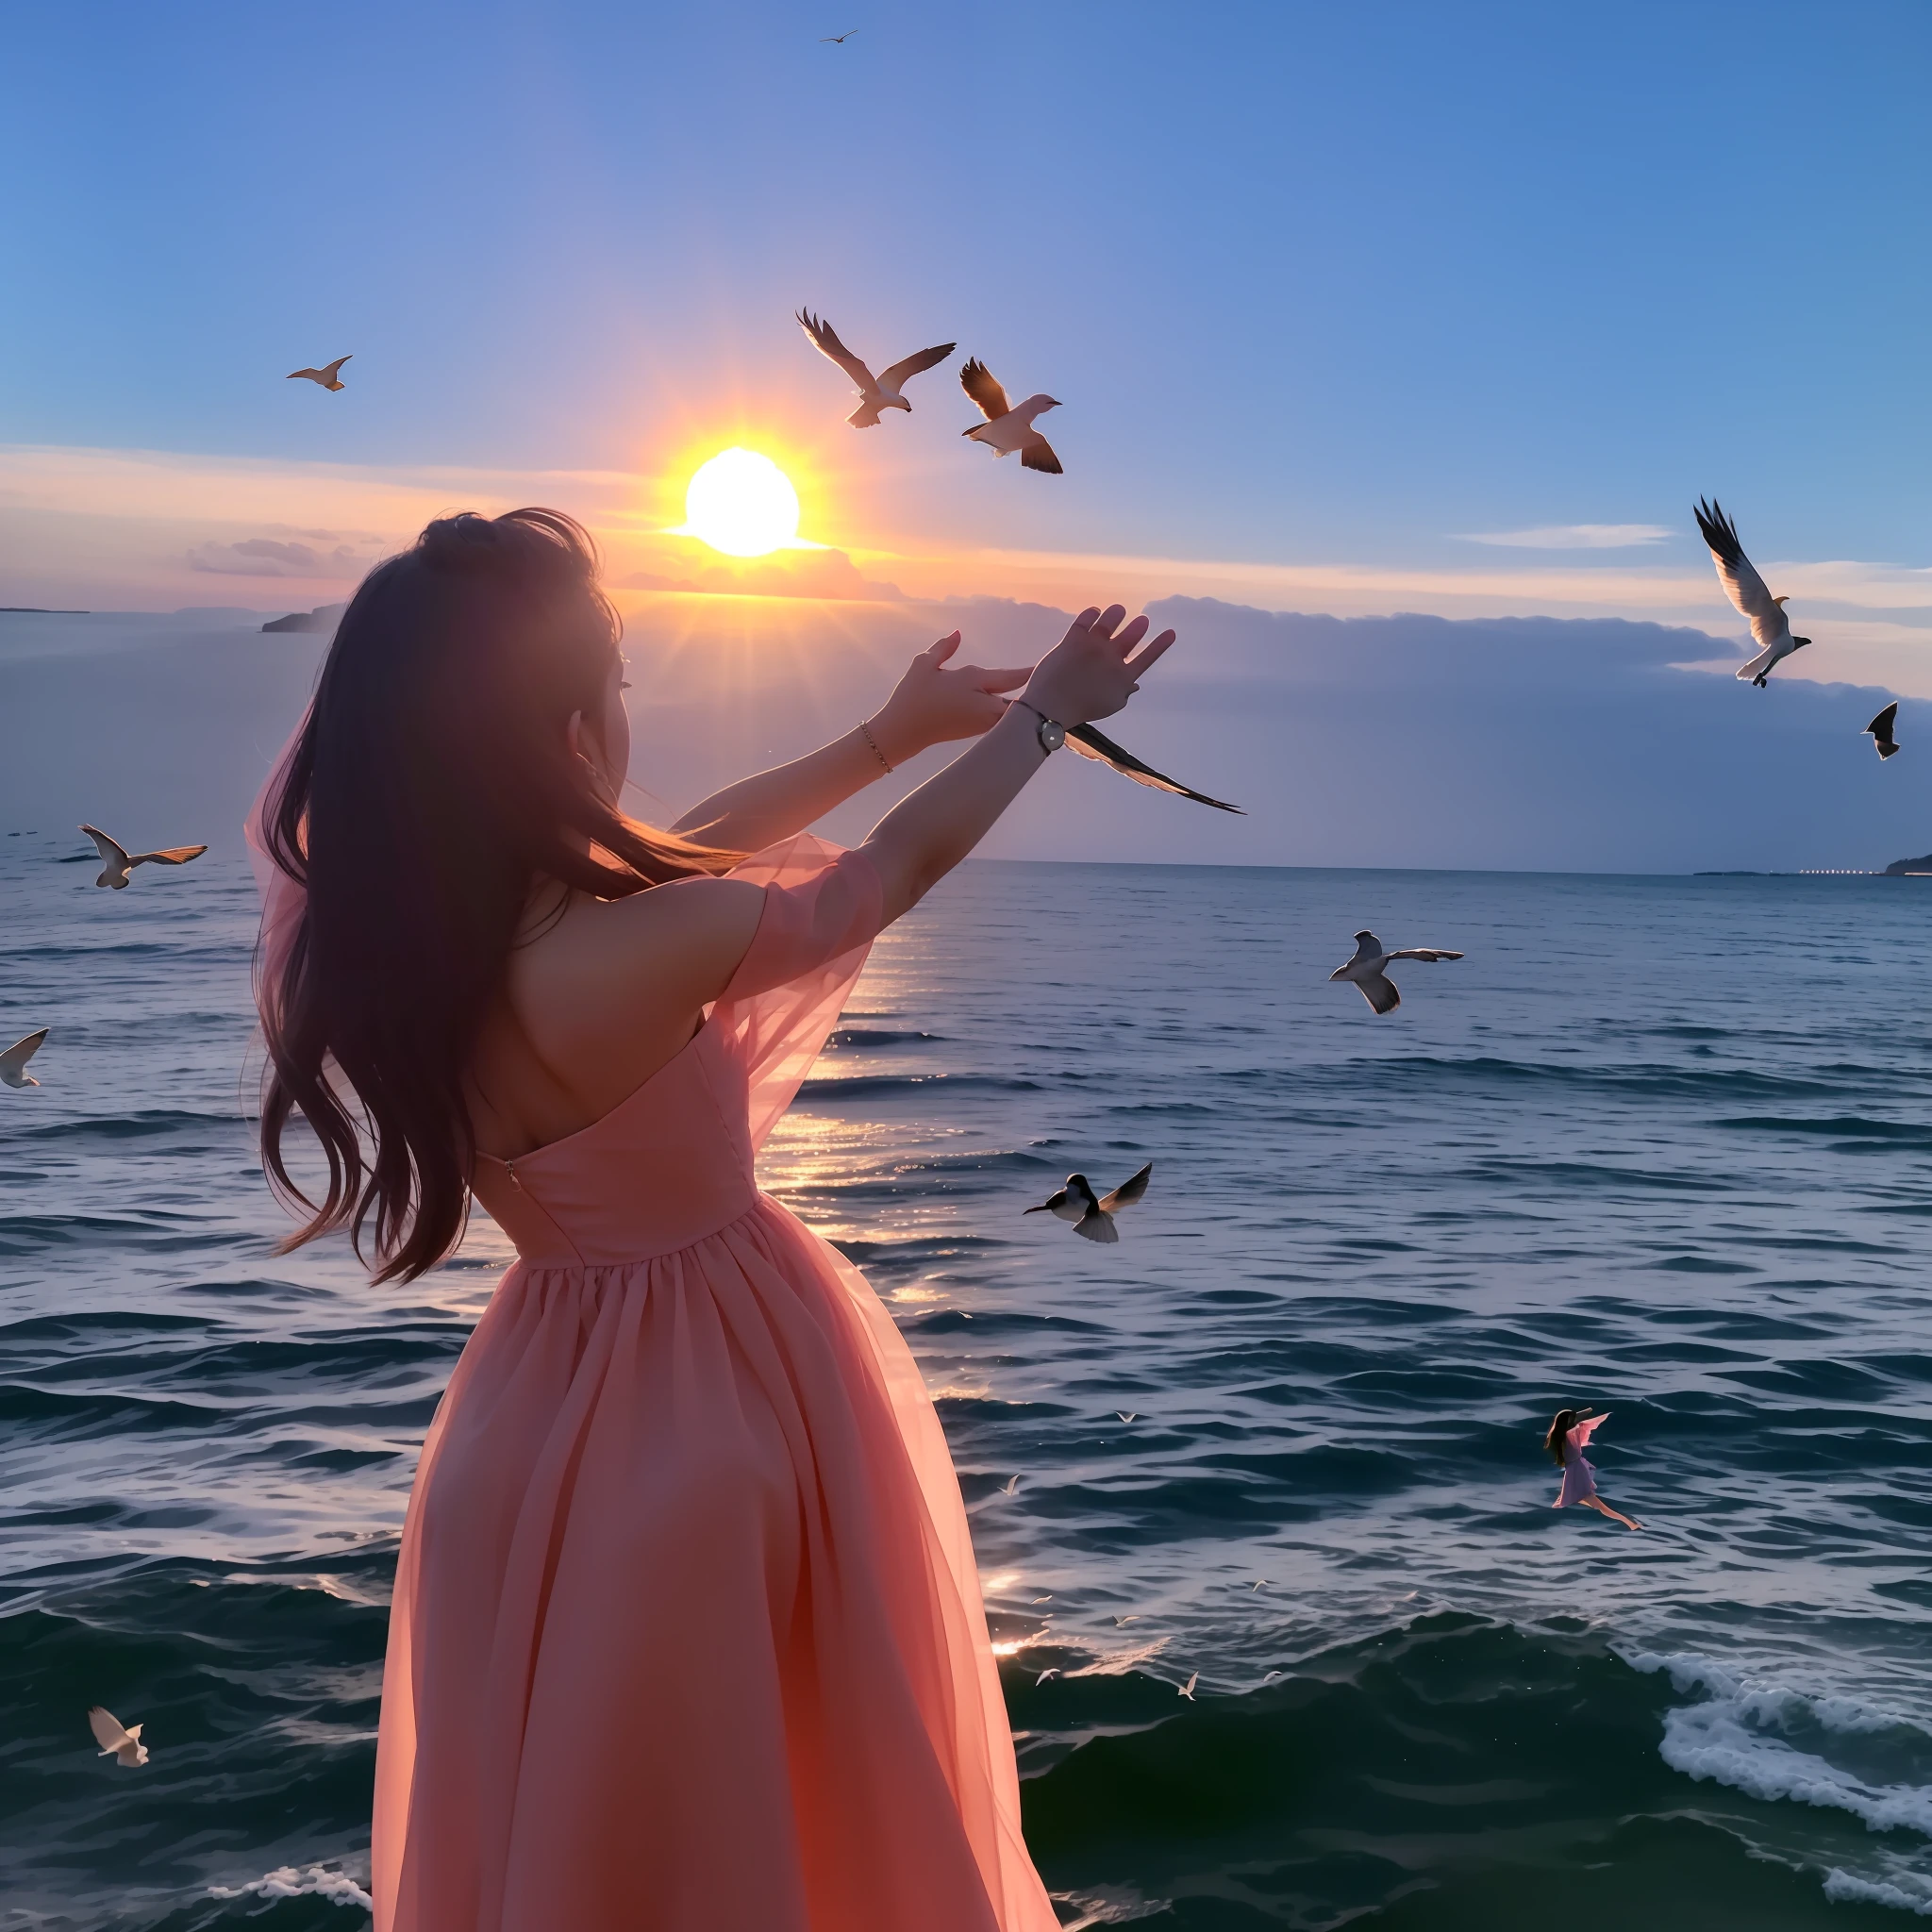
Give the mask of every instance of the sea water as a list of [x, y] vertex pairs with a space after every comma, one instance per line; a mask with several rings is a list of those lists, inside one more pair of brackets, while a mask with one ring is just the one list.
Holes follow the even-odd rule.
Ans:
[[[921, 1358], [954, 1447], [972, 1518], [1024, 1776], [1028, 1838], [1067, 1923], [1200, 1928], [1854, 1927], [1932, 1911], [1932, 1361], [1924, 1261], [1932, 1220], [1932, 1024], [1923, 1012], [1928, 889], [1907, 879], [1590, 877], [982, 863], [966, 867], [882, 941], [837, 1036], [765, 1157], [766, 1184], [864, 1267]], [[35, 1090], [0, 1091], [0, 1928], [358, 1927], [366, 1914], [367, 1819], [389, 1577], [417, 1445], [508, 1249], [480, 1217], [457, 1260], [415, 1285], [371, 1290], [340, 1245], [282, 1258], [249, 1129], [251, 887], [233, 848], [109, 894], [72, 836], [0, 839], [0, 1030], [51, 1026]], [[1549, 1507], [1558, 1480], [1540, 1445], [1557, 1407], [1608, 1407], [1593, 1454], [1603, 1492], [1645, 1530]], [[1109, 1248], [1024, 1210], [1076, 1168], [1109, 1187], [1151, 1158], [1153, 1182]], [[1396, 969], [1404, 1005], [1383, 1019], [1329, 974], [1360, 928], [1468, 957]], [[84, 1713], [96, 1701], [144, 1728], [153, 1762], [134, 1773], [94, 1756]]]

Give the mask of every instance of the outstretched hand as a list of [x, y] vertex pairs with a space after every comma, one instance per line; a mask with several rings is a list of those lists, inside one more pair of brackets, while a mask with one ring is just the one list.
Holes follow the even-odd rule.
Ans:
[[997, 693], [1016, 689], [1028, 679], [1032, 668], [986, 669], [971, 664], [949, 667], [947, 661], [960, 646], [960, 633], [956, 631], [917, 655], [885, 704], [868, 724], [885, 756], [896, 765], [933, 744], [981, 736], [1003, 716], [1007, 704]]
[[1138, 679], [1174, 643], [1175, 632], [1167, 629], [1139, 650], [1150, 625], [1144, 614], [1123, 625], [1124, 608], [1116, 604], [1103, 610], [1091, 607], [1074, 619], [1062, 641], [1037, 664], [1022, 694], [1025, 701], [1065, 726], [1108, 717], [1123, 708], [1138, 687]]

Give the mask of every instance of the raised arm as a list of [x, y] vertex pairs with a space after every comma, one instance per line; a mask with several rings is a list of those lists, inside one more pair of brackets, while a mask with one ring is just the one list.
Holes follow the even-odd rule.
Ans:
[[1039, 739], [1041, 716], [1066, 726], [1108, 717], [1124, 708], [1143, 673], [1174, 643], [1174, 631], [1165, 631], [1137, 651], [1149, 627], [1144, 615], [1123, 625], [1124, 608], [1115, 604], [1103, 612], [1090, 608], [1075, 618], [1062, 641], [1035, 667], [1020, 698], [980, 741], [891, 810], [876, 825], [863, 847], [883, 879], [885, 921], [896, 919], [973, 850], [1049, 755]]
[[755, 851], [798, 833], [826, 812], [932, 744], [981, 735], [999, 722], [1006, 706], [996, 694], [1019, 686], [1030, 675], [1027, 668], [986, 670], [973, 665], [946, 667], [961, 638], [957, 631], [919, 654], [880, 709], [862, 725], [804, 758], [743, 779], [706, 798], [682, 816], [671, 828], [696, 842], [718, 848]]

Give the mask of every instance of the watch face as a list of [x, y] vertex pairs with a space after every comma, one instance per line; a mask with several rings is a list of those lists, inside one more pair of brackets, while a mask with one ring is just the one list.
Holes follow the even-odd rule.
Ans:
[[1038, 728], [1038, 735], [1042, 747], [1050, 753], [1058, 749], [1064, 743], [1065, 729], [1058, 723], [1049, 719], [1042, 719]]

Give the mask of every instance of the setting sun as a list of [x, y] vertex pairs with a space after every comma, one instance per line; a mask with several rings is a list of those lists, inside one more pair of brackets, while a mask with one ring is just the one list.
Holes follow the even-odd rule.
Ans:
[[735, 445], [708, 458], [691, 476], [686, 491], [686, 522], [681, 533], [697, 537], [719, 552], [741, 558], [758, 557], [797, 544], [801, 503], [791, 483], [770, 457]]

